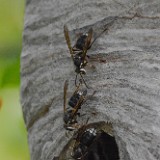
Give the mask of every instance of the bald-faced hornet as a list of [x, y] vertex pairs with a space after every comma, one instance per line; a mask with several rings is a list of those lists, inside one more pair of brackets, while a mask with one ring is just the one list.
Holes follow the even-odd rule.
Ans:
[[117, 144], [114, 136], [113, 127], [111, 123], [102, 121], [94, 123], [89, 123], [88, 125], [89, 118], [88, 118], [85, 124], [78, 125], [80, 126], [74, 130], [74, 133], [72, 137], [64, 147], [59, 156], [57, 160], [119, 160], [119, 153]]
[[96, 159], [103, 160], [119, 160], [118, 146], [117, 145], [114, 137], [100, 129], [100, 131], [98, 128], [90, 127], [89, 128], [85, 125], [83, 125], [77, 132], [74, 138], [75, 139], [75, 143], [73, 147], [73, 150], [71, 156], [76, 160], [98, 160]]
[[80, 115], [80, 113], [78, 113], [78, 111], [86, 100], [87, 91], [86, 89], [84, 90], [80, 90], [81, 83], [79, 83], [79, 84], [76, 88], [76, 89], [71, 97], [68, 102], [69, 108], [66, 108], [67, 91], [68, 87], [68, 81], [65, 81], [64, 88], [64, 117], [63, 115], [64, 126], [67, 130], [71, 130], [71, 131], [77, 128], [78, 126], [77, 119], [77, 115], [81, 116]]
[[82, 127], [83, 129], [80, 131], [78, 131], [78, 134], [76, 138], [76, 143], [73, 149], [73, 152], [72, 157], [76, 159], [82, 159], [85, 155], [88, 149], [96, 137], [97, 135], [97, 130], [95, 128], [91, 128], [85, 129]]
[[72, 58], [74, 64], [76, 68], [75, 71], [77, 73], [76, 75], [75, 84], [77, 87], [77, 78], [78, 74], [80, 75], [83, 81], [86, 86], [87, 88], [87, 86], [83, 77], [83, 75], [87, 74], [86, 73], [86, 70], [84, 68], [87, 64], [88, 62], [86, 56], [87, 50], [91, 47], [91, 43], [92, 35], [93, 31], [92, 28], [90, 28], [87, 34], [84, 34], [79, 37], [75, 45], [73, 46], [75, 47], [71, 47], [70, 37], [69, 36], [69, 32], [67, 26], [64, 26], [64, 34], [70, 53], [70, 54]]

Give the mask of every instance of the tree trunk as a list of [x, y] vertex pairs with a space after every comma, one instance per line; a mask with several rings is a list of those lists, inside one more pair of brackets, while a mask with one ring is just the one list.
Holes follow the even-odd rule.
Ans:
[[[63, 87], [65, 79], [69, 79], [69, 92], [73, 94], [75, 74], [73, 64], [65, 40], [63, 30], [64, 25], [68, 25], [71, 41], [73, 46], [76, 40], [76, 34], [83, 32], [87, 32], [91, 26], [93, 29], [93, 38], [100, 34], [104, 29], [109, 28], [95, 42], [87, 54], [92, 55], [98, 54], [101, 57], [106, 59], [108, 63], [94, 63], [95, 69], [88, 68], [86, 76], [84, 76], [86, 83], [96, 90], [93, 100], [88, 101], [83, 107], [81, 111], [86, 113], [84, 120], [89, 116], [89, 123], [94, 122], [109, 121], [113, 124], [114, 135], [119, 148], [120, 160], [156, 160], [160, 159], [160, 56], [159, 52], [160, 48], [160, 0], [134, 0], [124, 0], [88, 0], [84, 1], [70, 0], [27, 0], [26, 5], [26, 12], [24, 30], [24, 34], [23, 49], [21, 57], [21, 100], [26, 126], [28, 130], [28, 139], [30, 150], [31, 160], [49, 160], [58, 155], [69, 140], [66, 135], [66, 131], [63, 127]], [[93, 110], [96, 114], [92, 115]]]

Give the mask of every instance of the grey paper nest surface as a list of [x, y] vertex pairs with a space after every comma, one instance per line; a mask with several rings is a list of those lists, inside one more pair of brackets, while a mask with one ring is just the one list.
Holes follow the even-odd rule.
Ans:
[[[92, 26], [95, 36], [106, 27], [109, 27], [108, 32], [104, 33], [94, 44], [88, 52], [89, 55], [99, 54], [107, 58], [107, 63], [102, 65], [97, 62], [95, 71], [88, 70], [85, 79], [96, 91], [95, 100], [88, 102], [88, 106], [83, 108], [83, 112], [91, 113], [93, 110], [97, 113], [95, 118], [93, 115], [90, 119], [91, 122], [108, 121], [112, 122], [115, 136], [118, 145], [121, 160], [160, 160], [160, 67], [160, 4], [159, 0], [149, 1], [151, 0], [133, 1], [129, 0], [125, 1], [93, 0], [80, 1], [70, 0], [63, 1], [47, 0], [28, 0], [26, 4], [26, 10], [23, 41], [23, 50], [21, 56], [21, 102], [23, 110], [25, 122], [28, 129], [28, 139], [31, 156], [31, 160], [50, 160], [55, 156], [59, 154], [68, 141], [63, 126], [63, 85], [65, 80], [69, 79], [70, 83], [73, 84], [75, 75], [73, 66], [63, 34], [63, 27], [66, 23], [70, 31], [72, 46], [76, 39], [76, 34], [87, 31]], [[73, 91], [74, 86], [70, 86], [69, 90]]]

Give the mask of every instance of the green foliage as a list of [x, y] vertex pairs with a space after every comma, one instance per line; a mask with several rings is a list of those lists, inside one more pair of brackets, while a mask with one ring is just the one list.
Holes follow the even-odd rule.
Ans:
[[18, 85], [20, 80], [19, 75], [19, 70], [20, 66], [19, 59], [21, 51], [22, 41], [23, 20], [24, 14], [24, 0], [13, 0], [15, 1], [7, 0], [0, 0], [0, 88], [3, 87], [10, 85]]
[[15, 48], [17, 49], [9, 50], [8, 52], [12, 53], [11, 55], [7, 54], [7, 51], [3, 52], [4, 54], [5, 52], [5, 55], [1, 55], [0, 58], [0, 88], [8, 86], [16, 86], [14, 85], [18, 86], [20, 82], [20, 63], [19, 56], [21, 56], [17, 53], [19, 53], [19, 49]]
[[0, 94], [1, 99], [2, 97], [3, 102], [2, 109], [1, 107], [0, 114], [0, 124], [1, 128], [0, 137], [0, 159], [5, 160], [29, 160], [29, 154], [27, 140], [27, 135], [23, 120], [21, 108], [19, 102], [19, 89], [17, 88], [4, 88], [6, 89], [1, 89]]
[[0, 135], [0, 160], [29, 160], [29, 153], [27, 141], [27, 133], [24, 124], [20, 103], [19, 99], [20, 95], [19, 91], [20, 77], [20, 57], [22, 45], [22, 34], [23, 26], [24, 8], [24, 4], [25, 4], [24, 0], [0, 0], [0, 98], [3, 102], [2, 107], [0, 110], [0, 130], [1, 128]]
[[[0, 42], [1, 46], [0, 47], [1, 49], [7, 45], [10, 44], [8, 45], [14, 44], [18, 45], [20, 44], [22, 37], [22, 33], [23, 27], [22, 29], [23, 24], [24, 10], [24, 0], [0, 0], [0, 35]], [[19, 43], [17, 43], [18, 41]]]

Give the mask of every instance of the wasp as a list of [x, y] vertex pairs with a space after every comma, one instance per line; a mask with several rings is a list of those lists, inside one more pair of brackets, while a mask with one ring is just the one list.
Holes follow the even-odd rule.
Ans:
[[84, 125], [80, 128], [79, 129], [75, 137], [75, 139], [76, 141], [74, 146], [73, 149], [72, 157], [75, 159], [83, 159], [89, 148], [91, 144], [92, 144], [98, 133], [96, 129], [92, 127], [91, 128], [87, 128], [86, 125]]
[[84, 79], [83, 76], [84, 75], [86, 74], [86, 70], [84, 69], [88, 62], [87, 63], [86, 54], [88, 49], [90, 48], [93, 31], [93, 30], [91, 27], [88, 32], [88, 33], [81, 35], [78, 39], [76, 43], [73, 47], [71, 47], [71, 43], [69, 35], [68, 27], [65, 24], [64, 29], [64, 35], [67, 43], [68, 49], [69, 47], [70, 54], [72, 58], [74, 64], [76, 68], [75, 71], [77, 73], [76, 75], [75, 84], [77, 87], [77, 78], [78, 74], [80, 75], [83, 81], [87, 88], [88, 88]]
[[112, 132], [113, 132], [111, 127], [112, 127], [111, 123], [107, 123], [107, 124], [101, 126], [101, 123], [100, 123], [93, 125], [87, 125], [88, 121], [87, 121], [85, 125], [82, 125], [74, 135], [75, 143], [73, 147], [71, 156], [76, 160], [91, 160], [89, 159], [95, 160], [99, 159], [100, 160], [119, 160], [119, 156], [118, 147]]
[[[80, 75], [83, 81], [87, 88], [89, 88], [88, 87], [83, 77], [86, 73], [85, 66], [86, 66], [88, 62], [91, 57], [87, 55], [88, 48], [89, 49], [90, 49], [92, 45], [95, 41], [102, 33], [106, 31], [106, 29], [100, 34], [92, 41], [93, 30], [91, 27], [88, 32], [84, 34], [81, 34], [79, 38], [77, 40], [74, 46], [72, 48], [69, 34], [68, 28], [65, 24], [64, 29], [64, 34], [68, 48], [69, 48], [70, 54], [72, 58], [74, 64], [76, 68], [75, 71], [76, 73], [75, 84], [77, 87], [77, 76]], [[104, 60], [102, 60], [98, 58], [97, 60], [100, 62], [107, 62]]]
[[84, 103], [86, 101], [87, 89], [82, 90], [80, 89], [81, 83], [79, 83], [79, 84], [76, 88], [72, 96], [71, 97], [68, 102], [69, 108], [66, 108], [67, 91], [68, 89], [68, 81], [66, 80], [64, 84], [64, 113], [63, 119], [64, 123], [64, 127], [68, 130], [72, 131], [73, 130], [77, 128], [75, 127], [78, 127], [77, 119], [77, 115], [80, 116], [80, 113], [78, 113], [79, 109], [81, 109], [81, 107]]

